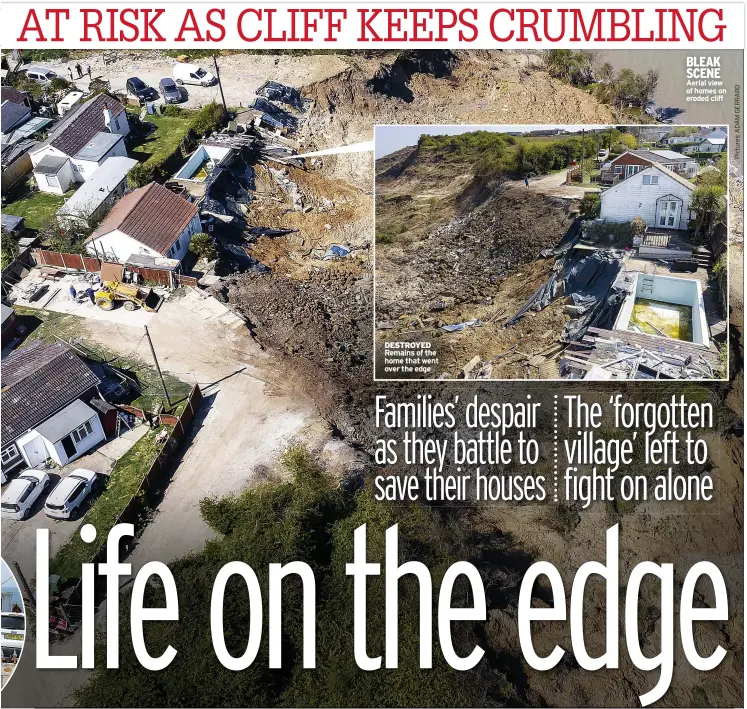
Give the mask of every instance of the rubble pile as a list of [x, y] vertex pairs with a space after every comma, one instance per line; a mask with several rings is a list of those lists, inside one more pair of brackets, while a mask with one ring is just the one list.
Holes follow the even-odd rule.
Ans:
[[522, 265], [536, 259], [543, 250], [554, 247], [575, 222], [566, 201], [524, 193], [515, 185], [503, 185], [487, 200], [473, 210], [429, 234], [425, 240], [402, 249], [408, 262], [406, 275], [399, 272], [396, 283], [377, 291], [377, 313], [387, 318], [395, 317], [408, 312], [419, 312], [429, 304], [443, 297], [453, 297], [456, 303], [478, 301], [489, 297], [501, 279]]
[[365, 404], [372, 365], [371, 354], [373, 345], [371, 326], [372, 280], [366, 273], [362, 276], [340, 269], [319, 267], [305, 281], [277, 275], [238, 274], [225, 279], [219, 296], [228, 301], [247, 321], [256, 339], [264, 346], [292, 358], [292, 368], [299, 373], [307, 393], [315, 398], [324, 414], [345, 435], [360, 438], [355, 432], [365, 417]]

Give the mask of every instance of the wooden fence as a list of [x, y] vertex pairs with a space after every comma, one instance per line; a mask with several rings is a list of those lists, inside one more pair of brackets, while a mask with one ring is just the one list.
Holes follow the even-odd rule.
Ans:
[[[35, 264], [39, 266], [45, 266], [96, 273], [100, 271], [103, 262], [97, 258], [68, 253], [57, 252], [41, 249], [34, 249], [33, 254]], [[159, 269], [126, 265], [127, 270], [137, 273], [147, 282], [166, 287], [179, 286], [198, 287], [198, 279], [194, 277]]]

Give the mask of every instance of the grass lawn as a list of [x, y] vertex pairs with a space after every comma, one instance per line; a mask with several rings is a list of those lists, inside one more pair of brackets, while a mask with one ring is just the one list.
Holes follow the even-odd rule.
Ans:
[[81, 540], [80, 535], [76, 533], [70, 541], [58, 550], [50, 562], [50, 572], [66, 578], [79, 578], [81, 574], [81, 564], [90, 562], [101, 547], [105, 545], [108, 533], [138, 490], [146, 473], [147, 473], [161, 449], [163, 444], [157, 442], [156, 438], [161, 428], [149, 432], [133, 445], [131, 449], [117, 461], [110, 475], [106, 489], [94, 503], [80, 524], [93, 524], [97, 531], [96, 543], [87, 544]]
[[[56, 212], [60, 209], [66, 199], [73, 194], [72, 190], [62, 196], [39, 191], [34, 184], [33, 191], [26, 192], [22, 198], [3, 206], [3, 212], [25, 218], [27, 227], [36, 230], [40, 229], [50, 222], [54, 220]], [[28, 186], [31, 190], [31, 181]]]
[[177, 148], [194, 120], [194, 112], [185, 110], [184, 115], [176, 117], [153, 115], [147, 116], [145, 121], [156, 126], [156, 130], [144, 138], [143, 142], [135, 144], [130, 151], [130, 155], [142, 163], [146, 163], [150, 160], [157, 163], [172, 154]]

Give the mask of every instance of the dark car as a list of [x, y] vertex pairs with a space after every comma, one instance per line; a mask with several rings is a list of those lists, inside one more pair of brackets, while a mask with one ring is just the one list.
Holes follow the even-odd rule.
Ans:
[[160, 80], [159, 85], [160, 92], [163, 98], [165, 103], [170, 104], [178, 103], [182, 101], [182, 95], [180, 90], [172, 78], [164, 78]]
[[136, 77], [132, 77], [126, 81], [126, 91], [142, 101], [146, 101], [158, 97], [158, 96], [154, 89], [150, 87], [140, 79]]

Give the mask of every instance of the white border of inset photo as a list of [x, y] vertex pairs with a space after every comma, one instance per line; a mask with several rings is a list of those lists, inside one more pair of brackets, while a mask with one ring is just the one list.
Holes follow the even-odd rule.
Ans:
[[[28, 620], [21, 590], [15, 575], [3, 558], [0, 565], [2, 572], [1, 584], [2, 588], [2, 602], [0, 626], [2, 630], [2, 673], [0, 683], [0, 688], [4, 688], [14, 675], [24, 650], [28, 628]], [[9, 641], [15, 644], [11, 645], [6, 639], [8, 635], [18, 634], [13, 632], [21, 629], [6, 626], [6, 618], [14, 618], [23, 617], [23, 624], [22, 637], [20, 641], [14, 638]], [[10, 662], [5, 662], [6, 650], [14, 653]], [[13, 607], [21, 607], [21, 612], [13, 611]], [[15, 643], [21, 642], [20, 649]], [[10, 602], [10, 609], [7, 605], [6, 600]], [[17, 598], [17, 604], [12, 600]]]
[[[596, 384], [607, 382], [615, 384], [622, 382], [648, 383], [705, 382], [728, 381], [730, 356], [728, 315], [730, 303], [731, 271], [731, 257], [729, 246], [729, 171], [727, 170], [726, 206], [727, 224], [727, 297], [725, 321], [725, 347], [726, 351], [724, 376], [720, 378], [698, 377], [689, 377], [681, 379], [664, 378], [638, 379], [607, 379], [537, 378], [531, 377], [510, 379], [489, 377], [477, 379], [455, 378], [442, 378], [436, 374], [431, 377], [377, 377], [377, 353], [380, 343], [377, 337], [377, 298], [376, 215], [377, 189], [376, 170], [374, 166], [374, 183], [373, 187], [374, 207], [374, 232], [372, 236], [373, 271], [373, 381], [378, 382], [400, 382], [427, 381], [466, 382], [473, 383], [477, 381], [514, 382], [543, 382], [592, 381]], [[374, 129], [374, 161], [380, 158], [376, 149], [380, 129], [400, 129], [435, 135], [457, 135], [467, 132], [485, 130], [496, 132], [526, 132], [547, 129], [565, 130], [574, 133], [583, 130], [598, 130], [624, 126], [631, 129], [640, 128], [664, 127], [679, 128], [703, 128], [710, 124], [605, 124], [581, 124], [577, 125], [559, 124], [540, 125], [536, 124], [509, 125], [495, 124], [440, 124], [375, 124]], [[709, 125], [723, 127], [727, 133], [726, 147], [727, 161], [731, 161], [729, 154], [729, 125], [717, 122]], [[701, 292], [700, 301], [701, 307], [705, 310]]]

